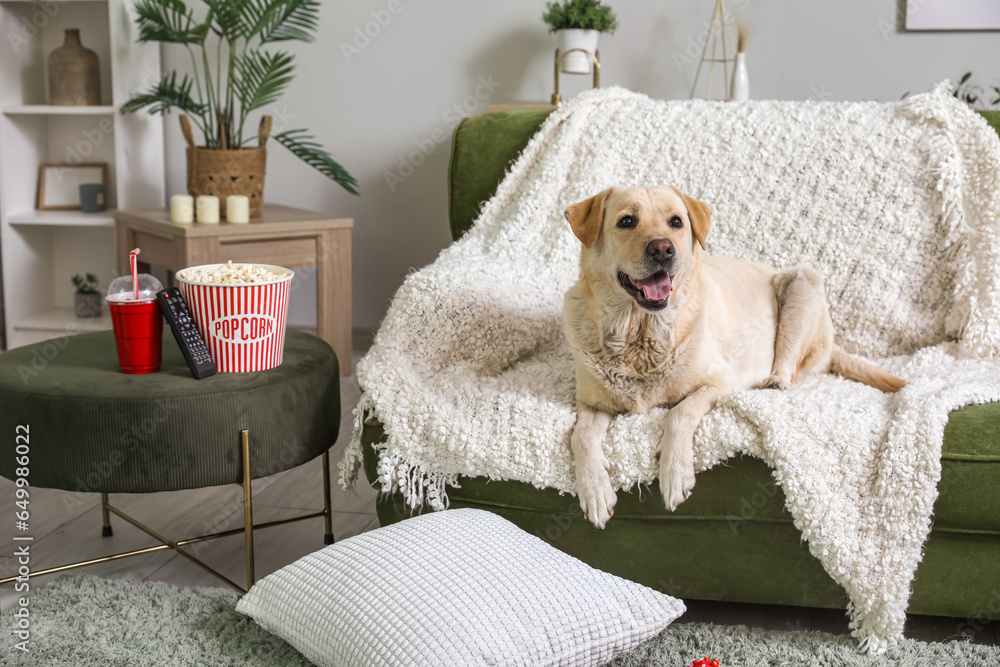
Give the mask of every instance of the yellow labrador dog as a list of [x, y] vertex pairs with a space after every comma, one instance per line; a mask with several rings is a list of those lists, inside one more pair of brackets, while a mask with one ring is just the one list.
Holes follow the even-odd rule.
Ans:
[[567, 208], [564, 214], [582, 245], [579, 281], [566, 293], [564, 305], [565, 326], [576, 364], [578, 418], [571, 439], [580, 505], [592, 524], [602, 529], [613, 513], [616, 500], [601, 443], [614, 413], [643, 413], [657, 406], [670, 406], [660, 448], [659, 477], [665, 505], [671, 511], [688, 498], [694, 486], [693, 437], [700, 420], [725, 393], [756, 387], [786, 388], [803, 374], [831, 372], [894, 393], [906, 383], [874, 366], [848, 354], [832, 342], [833, 328], [820, 275], [808, 265], [781, 271], [740, 259], [702, 255], [712, 216], [708, 206], [672, 188], [613, 187]]

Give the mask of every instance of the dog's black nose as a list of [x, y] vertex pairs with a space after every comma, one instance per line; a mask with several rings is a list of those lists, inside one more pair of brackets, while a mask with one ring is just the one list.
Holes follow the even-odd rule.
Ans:
[[675, 250], [673, 243], [668, 239], [654, 239], [649, 242], [646, 247], [646, 255], [652, 259], [665, 260], [673, 257]]

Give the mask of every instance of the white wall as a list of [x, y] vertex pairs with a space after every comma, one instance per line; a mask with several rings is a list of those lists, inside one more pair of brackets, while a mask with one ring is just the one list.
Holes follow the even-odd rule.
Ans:
[[[450, 239], [447, 222], [446, 174], [450, 133], [459, 115], [482, 113], [486, 103], [546, 102], [551, 94], [554, 40], [541, 21], [544, 0], [399, 0], [399, 14], [387, 13], [392, 0], [351, 0], [323, 3], [320, 35], [315, 43], [291, 46], [299, 57], [298, 76], [289, 93], [276, 106], [276, 127], [290, 114], [289, 127], [307, 127], [360, 182], [361, 197], [351, 196], [276, 145], [270, 150], [265, 199], [355, 218], [353, 261], [354, 328], [375, 330], [408, 270], [430, 263]], [[728, 9], [747, 20], [751, 29], [747, 50], [752, 98], [891, 101], [971, 70], [982, 85], [1000, 83], [1000, 34], [987, 32], [905, 33], [896, 0], [727, 0]], [[619, 16], [619, 31], [601, 41], [602, 84], [623, 86], [659, 98], [687, 98], [713, 0], [609, 0]], [[183, 142], [174, 117], [167, 121], [168, 194], [184, 190], [185, 168]], [[384, 176], [421, 145], [434, 151], [401, 182], [389, 187]], [[302, 323], [312, 320], [313, 288], [308, 285], [293, 297], [291, 321]], [[185, 51], [165, 47], [164, 67], [185, 69], [189, 61]], [[563, 93], [571, 94], [588, 86], [588, 77], [563, 76]], [[344, 55], [342, 45], [350, 45], [365, 28], [376, 35], [358, 42], [361, 51]], [[488, 95], [483, 79], [500, 85], [481, 103], [474, 94]], [[387, 24], [376, 28], [374, 12]], [[919, 10], [921, 0], [909, 0]]]

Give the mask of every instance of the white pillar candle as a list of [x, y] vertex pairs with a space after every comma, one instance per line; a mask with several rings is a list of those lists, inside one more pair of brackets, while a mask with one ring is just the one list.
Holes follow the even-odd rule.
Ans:
[[201, 195], [197, 197], [196, 204], [197, 222], [201, 223], [216, 224], [220, 223], [219, 202], [218, 197], [211, 195]]
[[249, 223], [249, 197], [244, 195], [229, 195], [226, 201], [226, 218], [229, 223]]
[[171, 205], [170, 209], [171, 221], [175, 223], [194, 223], [194, 199], [191, 195], [181, 194], [171, 196]]

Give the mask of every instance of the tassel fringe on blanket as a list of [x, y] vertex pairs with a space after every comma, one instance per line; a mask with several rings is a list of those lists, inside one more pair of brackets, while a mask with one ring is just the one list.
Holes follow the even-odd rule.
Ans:
[[[715, 212], [707, 252], [740, 257], [782, 268], [809, 262], [823, 273], [838, 343], [851, 353], [867, 356], [909, 384], [893, 395], [831, 375], [805, 378], [786, 391], [752, 390], [728, 394], [702, 421], [694, 441], [697, 472], [740, 454], [759, 457], [772, 468], [795, 525], [826, 570], [848, 593], [852, 631], [868, 651], [878, 654], [901, 639], [913, 577], [926, 539], [940, 476], [943, 432], [950, 410], [1000, 399], [1000, 179], [1000, 140], [983, 119], [952, 97], [947, 82], [929, 92], [891, 104], [867, 103], [657, 101], [617, 88], [586, 92], [553, 112], [516, 161], [471, 230], [427, 267], [410, 275], [397, 293], [370, 352], [357, 367], [362, 390], [353, 437], [341, 463], [341, 484], [354, 482], [361, 459], [360, 431], [367, 417], [382, 422], [386, 439], [376, 446], [381, 489], [402, 494], [409, 506], [447, 507], [447, 488], [462, 476], [517, 480], [576, 493], [569, 442], [575, 419], [574, 367], [562, 330], [562, 296], [578, 277], [579, 244], [561, 214], [566, 206], [612, 185], [671, 185], [709, 204]], [[655, 451], [667, 408], [615, 418], [604, 443], [615, 487], [628, 490], [655, 480]]]

